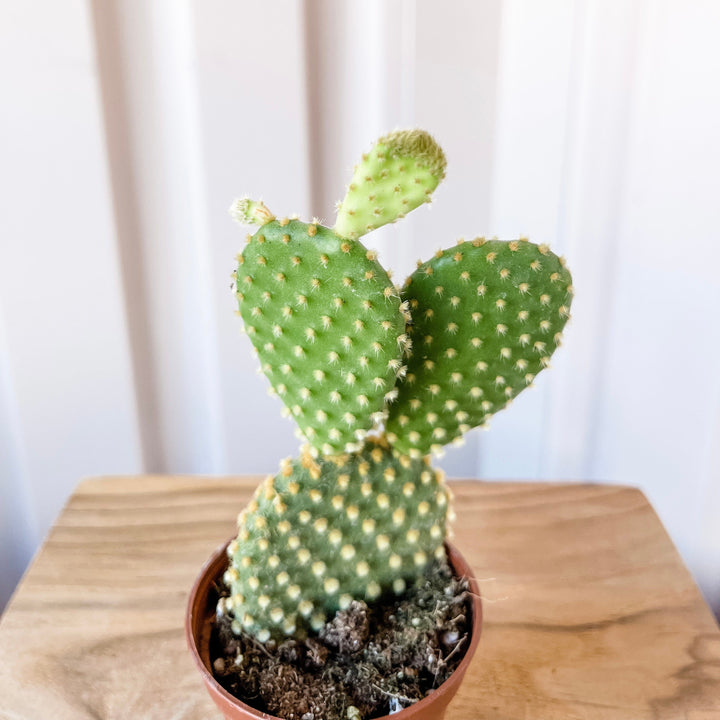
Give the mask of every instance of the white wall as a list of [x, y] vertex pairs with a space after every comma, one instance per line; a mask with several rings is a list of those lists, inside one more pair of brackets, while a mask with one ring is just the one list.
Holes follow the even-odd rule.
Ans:
[[441, 461], [452, 475], [496, 478], [581, 479], [640, 485], [653, 502], [709, 599], [720, 612], [720, 381], [714, 365], [720, 354], [719, 204], [716, 171], [720, 157], [720, 52], [713, 34], [720, 21], [718, 3], [489, 0], [482, 2], [280, 0], [275, 3], [221, 0], [100, 0], [51, 3], [0, 5], [2, 108], [0, 119], [0, 478], [0, 604], [76, 481], [83, 475], [141, 471], [219, 473], [267, 472], [296, 447], [292, 424], [279, 419], [279, 403], [269, 397], [235, 315], [229, 276], [244, 237], [226, 215], [231, 198], [247, 192], [263, 197], [275, 211], [330, 220], [354, 159], [379, 134], [396, 126], [419, 125], [431, 130], [447, 151], [450, 172], [434, 203], [370, 241], [402, 276], [420, 258], [462, 236], [525, 234], [566, 254], [578, 290], [566, 342], [546, 374], [484, 433], [476, 433]]
[[135, 472], [142, 470], [137, 408], [127, 331], [127, 316], [119, 263], [94, 45], [89, 7], [79, 2], [44, 3], [41, 12], [34, 3], [0, 4], [0, 86], [3, 90], [0, 117], [0, 342], [0, 516], [0, 600], [5, 597], [72, 488], [82, 476], [110, 471]]

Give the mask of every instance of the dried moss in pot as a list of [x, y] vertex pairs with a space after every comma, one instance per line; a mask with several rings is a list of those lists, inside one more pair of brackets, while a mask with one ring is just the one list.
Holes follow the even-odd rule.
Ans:
[[442, 684], [457, 667], [469, 645], [470, 615], [467, 581], [455, 579], [444, 561], [434, 561], [402, 596], [388, 595], [373, 602], [354, 601], [321, 628], [317, 636], [260, 643], [249, 634], [234, 634], [227, 619], [221, 616], [211, 649], [215, 676], [226, 689], [257, 710], [290, 720], [337, 720], [357, 711], [357, 717], [367, 720], [396, 712], [417, 702]]

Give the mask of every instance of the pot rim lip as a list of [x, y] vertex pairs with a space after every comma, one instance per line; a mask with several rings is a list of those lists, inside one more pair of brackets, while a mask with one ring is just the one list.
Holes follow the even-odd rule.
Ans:
[[[473, 616], [472, 618], [470, 642], [462, 659], [448, 679], [419, 701], [395, 713], [376, 717], [372, 720], [406, 720], [430, 706], [445, 695], [455, 684], [459, 686], [472, 659], [479, 643], [482, 627], [482, 604], [478, 583], [469, 565], [456, 546], [446, 540], [444, 544], [449, 557], [463, 565], [468, 572], [462, 576], [468, 579]], [[226, 556], [226, 549], [233, 538], [217, 547], [203, 565], [190, 591], [185, 616], [185, 634], [186, 642], [194, 661], [206, 684], [210, 686], [229, 703], [236, 706], [258, 720], [286, 720], [256, 709], [230, 693], [218, 682], [202, 660], [193, 632], [193, 608], [202, 583], [212, 567], [222, 557]]]

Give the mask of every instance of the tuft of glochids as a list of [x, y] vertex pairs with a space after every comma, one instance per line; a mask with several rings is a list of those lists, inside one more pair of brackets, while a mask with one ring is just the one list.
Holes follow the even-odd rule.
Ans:
[[373, 600], [386, 592], [402, 593], [434, 559], [444, 560], [450, 493], [441, 471], [433, 468], [429, 458], [508, 405], [549, 363], [569, 316], [573, 290], [565, 260], [523, 238], [508, 242], [478, 238], [440, 251], [414, 271], [401, 290], [359, 238], [427, 202], [446, 172], [443, 152], [427, 132], [411, 130], [394, 132], [380, 139], [356, 166], [334, 228], [287, 218], [277, 219], [263, 203], [244, 199], [234, 202], [230, 212], [239, 223], [260, 225], [239, 256], [235, 284], [240, 314], [272, 389], [296, 422], [305, 444], [296, 460], [283, 460], [276, 476], [268, 476], [238, 518], [238, 536], [228, 547], [229, 567], [223, 579], [230, 592], [218, 605], [218, 612], [230, 615], [234, 632], [252, 634], [258, 641], [318, 631], [332, 614], [357, 599]]

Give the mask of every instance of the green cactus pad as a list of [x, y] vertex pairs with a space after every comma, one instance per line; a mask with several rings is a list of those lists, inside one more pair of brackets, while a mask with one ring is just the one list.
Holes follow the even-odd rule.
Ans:
[[373, 600], [386, 591], [403, 592], [407, 582], [419, 576], [433, 557], [443, 558], [449, 495], [441, 472], [430, 467], [425, 460], [399, 455], [377, 440], [369, 441], [359, 454], [315, 461], [306, 452], [299, 460], [282, 462], [280, 472], [259, 487], [254, 499], [238, 518], [239, 535], [229, 546], [230, 567], [223, 578], [231, 594], [221, 601], [218, 610], [234, 616], [233, 631], [245, 631], [264, 641], [273, 636], [296, 635], [310, 628], [318, 631], [328, 614], [345, 607], [354, 599]]
[[344, 239], [322, 225], [284, 220], [269, 220], [255, 233], [238, 259], [239, 265], [236, 275], [236, 292], [246, 329], [258, 353], [262, 369], [300, 427], [308, 442], [318, 451], [328, 456], [358, 448], [368, 430], [385, 417], [385, 403], [394, 397], [396, 377], [405, 371], [401, 360], [406, 341], [405, 328], [406, 312], [401, 308], [398, 293], [375, 256], [358, 241]]
[[380, 139], [369, 153], [364, 155], [356, 167], [345, 198], [339, 206], [335, 231], [344, 238], [356, 238], [385, 224], [394, 222], [422, 204], [430, 201], [431, 194], [444, 177], [446, 161], [442, 150], [428, 133], [420, 130], [395, 131]]
[[548, 365], [550, 357], [560, 343], [562, 330], [568, 318], [572, 296], [571, 277], [563, 262], [545, 246], [522, 241], [505, 242], [477, 239], [437, 253], [430, 261], [420, 265], [408, 280], [402, 296], [410, 305], [412, 351], [405, 380], [399, 385], [399, 396], [392, 406], [386, 426], [388, 440], [400, 451], [416, 456], [435, 451], [472, 428], [483, 424], [491, 415], [504, 407]]

